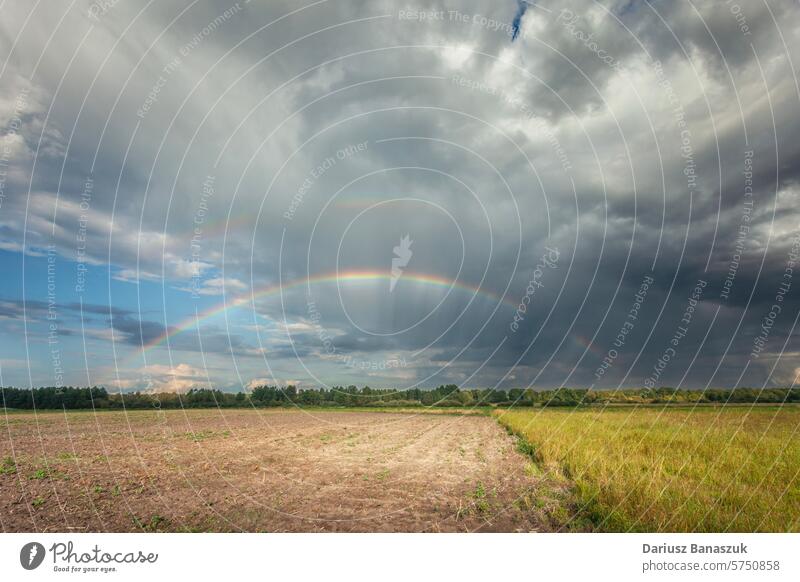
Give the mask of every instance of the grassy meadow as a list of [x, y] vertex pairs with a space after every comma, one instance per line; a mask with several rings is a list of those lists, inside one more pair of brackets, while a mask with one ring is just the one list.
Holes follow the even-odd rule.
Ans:
[[522, 439], [520, 444], [537, 462], [541, 470], [568, 478], [574, 484], [575, 524], [588, 522], [599, 531], [654, 531], [703, 532], [800, 531], [800, 406], [749, 406], [658, 408], [639, 407], [513, 410], [495, 412], [502, 425]]

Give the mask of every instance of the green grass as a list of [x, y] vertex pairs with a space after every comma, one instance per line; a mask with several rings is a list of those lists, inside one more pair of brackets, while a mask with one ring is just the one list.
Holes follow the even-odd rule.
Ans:
[[16, 474], [17, 470], [16, 465], [12, 457], [6, 456], [8, 457], [4, 457], [0, 463], [0, 475], [11, 475]]
[[800, 531], [800, 407], [774, 407], [688, 408], [541, 409], [495, 412], [501, 423], [523, 440], [518, 449], [532, 458], [543, 470], [559, 472], [572, 482], [576, 519], [590, 522], [597, 531], [691, 531], [712, 532], [735, 531]]
[[149, 521], [145, 521], [135, 516], [131, 519], [136, 527], [148, 532], [152, 532], [159, 531], [167, 526], [167, 519], [157, 514], [150, 516]]
[[486, 498], [487, 494], [486, 490], [483, 484], [479, 482], [476, 487], [474, 491], [471, 493], [471, 497], [475, 500], [474, 503], [475, 507], [478, 512], [483, 513], [487, 512], [490, 508], [489, 502]]
[[36, 480], [40, 480], [44, 479], [48, 477], [48, 473], [47, 470], [42, 468], [35, 471], [30, 477], [30, 479]]

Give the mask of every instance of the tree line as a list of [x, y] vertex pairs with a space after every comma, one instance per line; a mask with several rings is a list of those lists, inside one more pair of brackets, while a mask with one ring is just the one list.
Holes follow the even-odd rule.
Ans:
[[564, 388], [542, 391], [514, 388], [508, 390], [478, 389], [462, 389], [450, 383], [430, 390], [423, 389], [397, 390], [354, 386], [312, 389], [299, 389], [295, 387], [258, 386], [249, 392], [227, 392], [215, 389], [197, 388], [184, 393], [109, 392], [103, 387], [45, 387], [32, 389], [0, 388], [0, 405], [9, 409], [125, 409], [239, 407], [317, 406], [340, 407], [398, 407], [429, 406], [444, 407], [507, 406], [573, 407], [591, 405], [642, 404], [747, 403], [769, 403], [800, 402], [800, 388], [782, 388], [758, 389], [744, 387], [731, 389], [685, 390], [667, 387], [648, 389], [595, 390]]

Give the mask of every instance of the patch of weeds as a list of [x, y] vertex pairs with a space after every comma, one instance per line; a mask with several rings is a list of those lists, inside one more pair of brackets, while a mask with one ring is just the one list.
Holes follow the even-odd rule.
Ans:
[[111, 494], [113, 496], [118, 496], [122, 493], [121, 492], [119, 485], [115, 485], [112, 489]]
[[48, 477], [48, 473], [46, 469], [39, 469], [33, 473], [30, 477], [30, 479], [39, 480], [44, 479]]
[[535, 460], [537, 453], [536, 446], [530, 443], [526, 440], [520, 437], [517, 437], [517, 450], [522, 454], [530, 457]]
[[32, 502], [32, 506], [35, 508], [42, 506], [45, 502], [44, 498], [40, 497], [36, 497]]
[[332, 436], [327, 434], [324, 434], [320, 436], [320, 440], [323, 442], [329, 442], [332, 440]]
[[194, 442], [200, 442], [209, 438], [213, 437], [215, 433], [213, 430], [209, 430], [205, 431], [189, 432], [185, 433], [185, 435], [188, 439]]
[[166, 523], [166, 519], [161, 516], [156, 514], [152, 516], [148, 525], [149, 529], [153, 531], [157, 530], [159, 526]]
[[17, 468], [13, 458], [11, 457], [4, 457], [0, 465], [0, 475], [11, 475], [16, 474]]
[[151, 516], [150, 520], [147, 522], [142, 521], [142, 520], [135, 516], [133, 517], [133, 521], [136, 526], [141, 529], [147, 531], [157, 531], [159, 527], [165, 525], [167, 521], [165, 518], [157, 514]]
[[376, 475], [376, 479], [380, 481], [385, 479], [389, 474], [389, 469], [385, 469], [381, 471]]
[[550, 516], [555, 523], [560, 524], [564, 524], [568, 523], [571, 517], [570, 513], [566, 507], [559, 505], [555, 505], [549, 509]]
[[487, 492], [483, 484], [480, 481], [471, 495], [475, 500], [475, 507], [479, 512], [483, 513], [489, 510], [489, 504], [486, 498], [487, 496]]
[[68, 452], [58, 453], [57, 458], [60, 460], [77, 460], [78, 456], [73, 453]]
[[92, 490], [95, 494], [99, 494], [104, 492], [105, 490], [103, 487], [99, 485], [95, 485], [92, 489]]

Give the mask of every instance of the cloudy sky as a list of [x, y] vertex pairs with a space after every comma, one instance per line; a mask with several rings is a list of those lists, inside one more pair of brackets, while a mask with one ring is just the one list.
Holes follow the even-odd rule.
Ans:
[[797, 2], [776, 0], [744, 2], [612, 0], [608, 2], [424, 2], [356, 1], [73, 0], [64, 2], [10, 0], [0, 6], [0, 386], [101, 384], [122, 389], [183, 390], [199, 385], [239, 391], [260, 383], [428, 387], [451, 382], [470, 387], [643, 386], [715, 387], [791, 385], [800, 371], [798, 331], [800, 236], [800, 83], [800, 19]]

